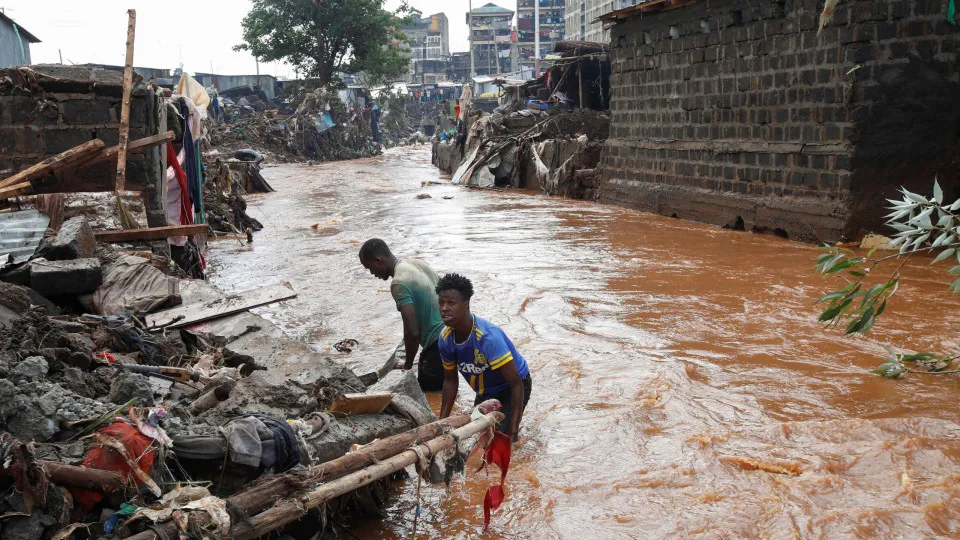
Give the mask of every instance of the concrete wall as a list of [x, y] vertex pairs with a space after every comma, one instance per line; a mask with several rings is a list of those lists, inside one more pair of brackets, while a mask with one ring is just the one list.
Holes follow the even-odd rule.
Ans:
[[[92, 139], [101, 139], [108, 146], [118, 145], [122, 84], [122, 74], [67, 66], [33, 66], [39, 74], [35, 94], [31, 95], [24, 86], [16, 85], [0, 89], [0, 169], [20, 170]], [[38, 182], [35, 188], [38, 192], [65, 191], [110, 191], [114, 187], [116, 162], [105, 162], [77, 170], [65, 171], [60, 183], [51, 177]], [[158, 134], [166, 123], [159, 115], [160, 100], [155, 94], [144, 89], [135, 90], [131, 105], [130, 140]], [[127, 189], [141, 190], [150, 185], [157, 186], [165, 166], [159, 148], [154, 148], [144, 153], [129, 155], [127, 165]], [[0, 79], [11, 74], [0, 70]]]
[[832, 22], [818, 36], [818, 0], [712, 0], [619, 23], [611, 31], [612, 60], [611, 135], [604, 152], [600, 200], [694, 220], [772, 232], [807, 241], [857, 236], [863, 228], [881, 230], [882, 197], [892, 197], [900, 184], [928, 193], [936, 173], [949, 195], [960, 195], [956, 158], [960, 144], [960, 88], [956, 60], [960, 32], [946, 22], [947, 0], [841, 1]]
[[[21, 28], [19, 38], [12, 25], [8, 19], [0, 18], [0, 68], [31, 64], [30, 47], [30, 41], [25, 37]], [[24, 56], [21, 58], [21, 45]]]

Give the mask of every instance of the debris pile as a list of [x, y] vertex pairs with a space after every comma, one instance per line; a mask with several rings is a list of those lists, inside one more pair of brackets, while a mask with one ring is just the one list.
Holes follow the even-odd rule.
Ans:
[[[255, 148], [270, 162], [329, 161], [352, 159], [376, 155], [385, 147], [412, 144], [425, 141], [423, 137], [412, 137], [418, 132], [410, 125], [406, 111], [409, 99], [384, 91], [376, 101], [358, 90], [342, 96], [323, 88], [312, 89], [300, 88], [292, 91], [291, 95], [279, 103], [259, 101], [255, 104], [238, 105], [225, 98], [223, 123], [208, 126], [209, 149], [204, 153], [209, 159], [233, 154], [240, 149]], [[374, 133], [373, 122], [377, 123], [380, 132]]]
[[559, 42], [556, 48], [563, 58], [538, 79], [515, 86], [503, 81], [499, 107], [491, 114], [471, 106], [471, 99], [468, 95], [460, 100], [460, 115], [455, 128], [438, 133], [433, 142], [433, 162], [438, 168], [453, 175], [452, 183], [483, 188], [508, 187], [538, 189], [548, 194], [587, 199], [596, 199], [596, 171], [602, 147], [609, 133], [609, 62], [604, 45], [585, 42]]
[[[442, 451], [463, 456], [459, 441], [487, 431], [498, 417], [496, 412], [472, 421], [465, 415], [436, 422], [412, 372], [390, 371], [397, 361], [391, 355], [377, 371], [360, 376], [284, 334], [248, 309], [297, 296], [288, 286], [279, 285], [227, 296], [202, 281], [184, 278], [168, 264], [99, 242], [85, 217], [77, 215], [34, 245], [34, 252], [0, 270], [0, 454], [0, 510], [5, 511], [3, 534], [22, 539], [116, 536], [146, 538], [180, 535], [255, 538], [301, 519], [310, 509], [329, 502], [342, 512], [366, 506], [346, 503], [379, 492], [372, 484]], [[218, 193], [234, 193], [247, 181], [224, 162], [211, 174]], [[250, 219], [227, 209], [227, 220]], [[373, 498], [371, 508], [382, 507], [383, 499]]]

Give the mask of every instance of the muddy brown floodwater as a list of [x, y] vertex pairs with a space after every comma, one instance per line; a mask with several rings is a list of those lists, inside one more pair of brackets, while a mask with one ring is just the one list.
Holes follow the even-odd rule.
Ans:
[[[349, 162], [267, 168], [264, 174], [278, 192], [250, 199], [251, 214], [265, 223], [251, 248], [220, 240], [210, 249], [214, 283], [233, 292], [272, 282], [291, 281], [301, 296], [258, 311], [293, 335], [353, 367], [381, 363], [401, 338], [401, 323], [385, 284], [366, 273], [356, 258], [361, 241], [382, 236], [401, 257], [423, 257], [441, 272], [458, 271], [475, 281], [474, 312], [502, 326], [531, 365], [534, 386], [507, 482], [507, 498], [485, 536], [492, 538], [907, 538], [960, 537], [960, 426], [956, 421], [960, 378], [913, 375], [899, 382], [870, 375], [884, 344], [941, 350], [957, 346], [960, 322], [944, 269], [921, 262], [907, 266], [900, 293], [870, 338], [845, 338], [818, 325], [814, 300], [831, 285], [812, 271], [816, 247], [605, 206], [522, 193], [497, 193], [421, 183], [441, 180], [425, 147], [392, 150], [382, 157]], [[423, 486], [417, 538], [466, 538], [481, 535], [483, 494], [494, 477], [478, 473], [456, 480], [450, 490]], [[416, 482], [403, 484], [385, 519], [352, 531], [361, 538], [409, 538], [416, 504]], [[331, 344], [351, 336], [362, 343], [351, 355], [334, 351]], [[463, 384], [458, 402], [465, 410], [473, 399]]]

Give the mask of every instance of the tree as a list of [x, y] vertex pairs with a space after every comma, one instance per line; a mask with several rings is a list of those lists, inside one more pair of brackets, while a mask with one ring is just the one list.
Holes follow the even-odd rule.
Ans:
[[383, 9], [384, 0], [254, 0], [252, 9], [242, 21], [244, 42], [233, 49], [250, 51], [257, 59], [268, 61], [282, 60], [291, 64], [300, 72], [318, 79], [321, 86], [337, 83], [337, 74], [365, 72], [372, 83], [384, 82], [403, 74], [407, 69], [410, 60], [397, 44], [407, 40], [398, 29], [408, 21], [403, 15], [411, 10], [404, 2], [394, 13]]
[[[946, 271], [953, 275], [960, 275], [960, 199], [945, 205], [940, 184], [935, 179], [932, 196], [928, 198], [901, 188], [902, 200], [888, 200], [891, 204], [887, 225], [897, 231], [887, 247], [899, 249], [896, 254], [873, 259], [873, 249], [864, 257], [856, 257], [852, 251], [828, 246], [824, 247], [825, 253], [817, 257], [816, 270], [823, 275], [840, 275], [847, 283], [842, 289], [828, 293], [819, 299], [817, 303], [827, 303], [827, 307], [818, 319], [830, 326], [846, 325], [844, 334], [867, 334], [884, 312], [889, 301], [897, 293], [901, 270], [909, 259], [919, 253], [937, 254], [931, 265], [956, 258], [957, 264]], [[892, 379], [919, 369], [910, 369], [907, 364], [915, 366], [925, 373], [960, 373], [960, 369], [949, 369], [960, 357], [959, 353], [939, 354], [924, 352], [909, 354], [889, 349], [886, 362], [873, 371], [877, 374]], [[900, 260], [893, 272], [872, 286], [874, 270], [886, 262]], [[960, 291], [960, 276], [948, 287], [955, 294]]]

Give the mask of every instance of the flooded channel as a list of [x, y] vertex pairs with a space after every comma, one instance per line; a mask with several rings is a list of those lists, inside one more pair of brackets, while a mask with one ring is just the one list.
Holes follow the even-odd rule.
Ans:
[[[534, 388], [506, 484], [507, 498], [485, 536], [492, 538], [909, 538], [960, 537], [960, 425], [956, 421], [960, 378], [916, 376], [892, 382], [869, 374], [885, 344], [944, 351], [957, 346], [960, 322], [944, 269], [921, 262], [907, 267], [900, 294], [869, 338], [844, 338], [817, 325], [815, 299], [831, 285], [812, 271], [815, 247], [610, 207], [520, 193], [500, 193], [421, 183], [441, 180], [425, 147], [391, 150], [383, 157], [340, 163], [270, 167], [263, 172], [278, 192], [250, 198], [248, 212], [266, 225], [250, 248], [224, 239], [211, 245], [212, 281], [229, 292], [287, 280], [300, 292], [297, 299], [257, 311], [291, 334], [350, 366], [380, 365], [402, 337], [401, 323], [386, 284], [367, 274], [356, 259], [359, 246], [367, 237], [383, 237], [399, 256], [426, 258], [440, 273], [457, 271], [474, 281], [473, 312], [502, 326], [531, 365]], [[481, 535], [483, 494], [495, 477], [479, 473], [455, 480], [451, 490], [423, 486], [417, 538], [466, 538]], [[362, 538], [409, 538], [416, 504], [416, 482], [406, 482], [388, 510], [388, 518], [351, 532]], [[331, 345], [349, 337], [361, 343], [351, 354], [336, 352]], [[459, 402], [466, 410], [473, 396], [462, 384]]]

